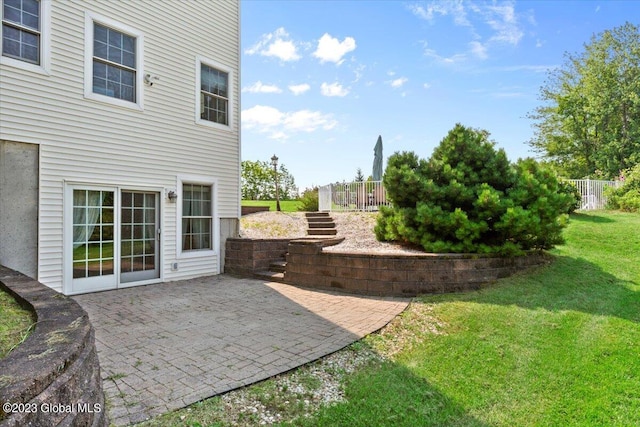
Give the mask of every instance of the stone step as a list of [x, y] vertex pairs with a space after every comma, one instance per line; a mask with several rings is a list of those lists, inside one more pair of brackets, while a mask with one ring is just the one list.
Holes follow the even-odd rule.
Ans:
[[329, 216], [329, 212], [306, 212], [305, 215], [307, 218], [320, 217], [327, 217]]
[[335, 223], [326, 221], [328, 222], [322, 221], [324, 222], [309, 222], [308, 224], [308, 228], [335, 228]]
[[314, 236], [323, 235], [336, 235], [338, 231], [334, 228], [310, 228], [308, 229], [307, 230], [307, 234], [310, 235]]
[[265, 270], [264, 271], [260, 271], [254, 272], [254, 277], [258, 278], [258, 279], [270, 281], [275, 282], [284, 283], [284, 273]]
[[309, 236], [318, 237], [333, 236], [337, 234], [336, 226], [334, 221], [328, 212], [308, 212], [305, 214], [308, 225], [307, 234]]
[[333, 219], [329, 216], [323, 216], [321, 217], [310, 217], [306, 218], [307, 222], [310, 223], [322, 223], [333, 222]]
[[271, 262], [269, 267], [269, 271], [279, 273], [283, 273], [286, 271], [286, 267], [287, 263], [285, 260], [280, 260], [282, 261], [277, 261]]

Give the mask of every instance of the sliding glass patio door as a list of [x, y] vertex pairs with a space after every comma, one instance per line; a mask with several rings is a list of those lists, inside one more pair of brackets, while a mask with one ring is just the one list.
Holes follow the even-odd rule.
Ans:
[[115, 288], [116, 284], [114, 251], [115, 245], [115, 218], [114, 214], [115, 200], [115, 191], [100, 189], [74, 189], [72, 195], [72, 268], [73, 292], [85, 292]]
[[127, 283], [153, 279], [159, 277], [158, 245], [159, 241], [158, 214], [158, 197], [156, 193], [146, 192], [121, 191], [121, 230], [120, 237], [121, 241], [120, 262], [120, 283]]
[[160, 219], [159, 192], [130, 190], [105, 187], [74, 187], [67, 193], [71, 201], [67, 208], [69, 236], [67, 242], [67, 255], [70, 259], [70, 286], [67, 286], [67, 293], [81, 293], [113, 289], [152, 282], [160, 277], [160, 232], [159, 227]]

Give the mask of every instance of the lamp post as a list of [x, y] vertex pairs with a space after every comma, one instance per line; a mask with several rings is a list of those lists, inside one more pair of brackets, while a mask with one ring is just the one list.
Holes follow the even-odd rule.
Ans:
[[281, 211], [279, 200], [279, 184], [277, 168], [278, 162], [278, 157], [274, 154], [271, 158], [271, 164], [273, 165], [274, 171], [275, 188], [276, 204], [276, 209], [278, 212]]

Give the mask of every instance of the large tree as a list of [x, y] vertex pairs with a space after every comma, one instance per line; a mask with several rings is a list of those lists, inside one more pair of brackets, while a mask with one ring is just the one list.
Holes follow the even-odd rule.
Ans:
[[[243, 200], [271, 200], [275, 199], [275, 179], [273, 167], [267, 161], [251, 161], [247, 160], [241, 162], [241, 195]], [[278, 175], [279, 195], [280, 199], [285, 200], [293, 199], [298, 197], [294, 178], [282, 163], [278, 168]]]
[[584, 45], [584, 51], [578, 54], [565, 54], [566, 60], [563, 66], [550, 72], [540, 91], [540, 97], [544, 104], [534, 110], [529, 117], [535, 120], [535, 137], [528, 143], [554, 166], [563, 175], [570, 178], [595, 177], [610, 179], [617, 176], [620, 171], [640, 163], [640, 27], [627, 22], [626, 24], [593, 36], [590, 43]]

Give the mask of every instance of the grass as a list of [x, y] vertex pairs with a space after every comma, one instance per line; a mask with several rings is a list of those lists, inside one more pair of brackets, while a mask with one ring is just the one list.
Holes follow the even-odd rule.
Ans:
[[0, 287], [0, 359], [8, 355], [10, 351], [23, 342], [27, 338], [34, 326], [34, 319], [31, 312], [23, 308], [16, 302], [15, 298]]
[[[567, 243], [552, 251], [556, 258], [552, 264], [504, 279], [481, 291], [458, 294], [433, 295], [416, 298], [409, 308], [380, 333], [371, 335], [350, 347], [349, 351], [375, 351], [386, 356], [385, 360], [373, 359], [343, 379], [344, 401], [321, 407], [310, 416], [300, 416], [299, 401], [293, 394], [278, 397], [278, 402], [289, 402], [289, 406], [277, 404], [283, 420], [279, 425], [314, 426], [623, 426], [640, 425], [640, 215], [609, 212], [574, 215], [565, 234]], [[238, 411], [219, 397], [168, 415], [190, 426], [258, 425], [249, 415], [243, 420], [229, 418], [228, 413]], [[268, 382], [248, 388], [258, 401], [268, 403], [274, 394]], [[159, 419], [149, 425], [172, 425]]]
[[[541, 426], [552, 425], [575, 426], [623, 426], [640, 425], [640, 243], [640, 214], [600, 213], [574, 216], [566, 233], [567, 243], [552, 252], [558, 257], [551, 265], [502, 280], [494, 286], [478, 292], [420, 297], [409, 310], [383, 333], [366, 338], [365, 342], [383, 353], [403, 340], [401, 348], [390, 361], [367, 367], [346, 382], [347, 402], [322, 409], [314, 418], [294, 423], [298, 425], [362, 425]], [[416, 327], [414, 311], [427, 312], [436, 328]]]
[[[276, 211], [276, 200], [242, 200], [241, 205], [244, 206], [269, 206], [270, 211]], [[300, 205], [301, 207], [301, 202], [298, 200], [281, 200], [280, 202], [281, 212], [297, 212]]]

